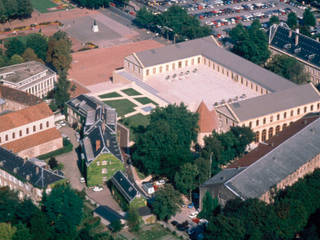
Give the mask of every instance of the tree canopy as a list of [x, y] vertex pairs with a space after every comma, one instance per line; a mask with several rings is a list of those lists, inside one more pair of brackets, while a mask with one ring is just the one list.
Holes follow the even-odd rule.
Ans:
[[[209, 223], [205, 235], [205, 239], [268, 239], [294, 239], [295, 235], [305, 228], [308, 218], [320, 208], [320, 203], [318, 200], [320, 196], [320, 170], [318, 169], [312, 174], [307, 176], [284, 190], [277, 192], [272, 203], [268, 204], [257, 199], [249, 199], [244, 201], [237, 199], [228, 201], [223, 210], [216, 215], [212, 214], [209, 218]], [[307, 227], [305, 231], [314, 231]], [[311, 220], [311, 226], [313, 224]], [[317, 235], [314, 232], [312, 234]]]
[[305, 72], [304, 67], [302, 64], [295, 59], [291, 57], [284, 55], [278, 55], [280, 54], [272, 56], [271, 62], [270, 60], [266, 65], [266, 68], [271, 71], [295, 83], [300, 84], [306, 83], [309, 79], [309, 75]]
[[33, 50], [38, 57], [44, 61], [46, 60], [46, 58], [48, 47], [48, 42], [46, 37], [40, 34], [37, 33], [28, 35], [26, 43], [26, 48], [29, 48], [33, 49]]
[[189, 163], [185, 163], [187, 164], [182, 165], [178, 172], [176, 172], [174, 179], [175, 185], [178, 190], [182, 193], [184, 194], [188, 194], [189, 192], [189, 198], [191, 201], [191, 191], [198, 187], [199, 185], [198, 177], [199, 173], [198, 169], [196, 164]]
[[179, 209], [182, 202], [181, 196], [180, 193], [175, 190], [172, 185], [168, 184], [166, 184], [163, 188], [159, 189], [155, 194], [154, 201], [153, 199], [152, 205], [152, 209], [153, 213], [157, 215], [158, 219], [162, 220], [166, 220], [170, 219], [171, 216], [174, 216]]
[[19, 19], [30, 18], [33, 10], [33, 8], [30, 0], [0, 0], [0, 22], [3, 23], [10, 20], [15, 19]]
[[307, 8], [307, 10], [306, 8], [303, 14], [303, 24], [307, 26], [313, 26], [313, 28], [316, 24], [316, 20], [313, 14], [310, 9], [311, 8]]
[[251, 26], [246, 29], [242, 24], [239, 24], [229, 32], [230, 38], [234, 45], [232, 49], [233, 52], [242, 57], [247, 59], [252, 62], [260, 65], [265, 63], [265, 61], [270, 57], [270, 52], [268, 49], [268, 40], [266, 34], [261, 29], [261, 25], [258, 20], [254, 20], [251, 25]]
[[294, 12], [290, 12], [288, 15], [287, 22], [288, 26], [292, 29], [295, 30], [297, 28], [298, 24], [298, 20], [297, 16]]
[[136, 142], [133, 148], [132, 158], [135, 165], [145, 173], [165, 176], [172, 180], [174, 179], [175, 174], [184, 163], [192, 162], [193, 157], [190, 150], [191, 142], [196, 142], [197, 137], [198, 121], [198, 115], [189, 111], [184, 104], [179, 105], [169, 105], [165, 107], [157, 108], [150, 114], [150, 124], [145, 128], [141, 128], [136, 134]]
[[110, 0], [71, 0], [80, 7], [84, 7], [90, 9], [97, 9], [101, 7], [108, 7], [110, 2]]
[[179, 6], [174, 5], [168, 8], [168, 10], [160, 14], [155, 15], [150, 12], [145, 8], [141, 8], [137, 13], [134, 23], [139, 27], [147, 28], [152, 31], [157, 32], [168, 38], [172, 40], [174, 39], [177, 41], [183, 41], [186, 39], [193, 39], [207, 36], [211, 33], [210, 29], [206, 26], [201, 26], [200, 21], [194, 17], [189, 15], [186, 10], [183, 9]]
[[10, 58], [14, 55], [16, 54], [21, 55], [23, 54], [26, 48], [24, 43], [20, 40], [18, 38], [14, 37], [15, 38], [12, 38], [7, 41], [5, 41], [5, 44], [6, 52], [5, 52], [8, 58]]
[[271, 26], [273, 24], [279, 24], [280, 22], [279, 17], [277, 16], [273, 16], [275, 15], [271, 16], [270, 20], [269, 21], [269, 25]]

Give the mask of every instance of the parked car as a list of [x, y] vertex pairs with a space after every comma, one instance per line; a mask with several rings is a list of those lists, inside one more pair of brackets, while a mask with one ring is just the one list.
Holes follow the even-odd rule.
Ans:
[[84, 177], [80, 177], [80, 183], [85, 183], [85, 178]]
[[93, 189], [94, 192], [99, 192], [103, 190], [103, 188], [101, 187], [95, 186]]

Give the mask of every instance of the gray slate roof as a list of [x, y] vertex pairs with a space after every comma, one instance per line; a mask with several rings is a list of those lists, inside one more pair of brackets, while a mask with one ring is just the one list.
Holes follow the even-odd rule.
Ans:
[[[301, 85], [278, 92], [272, 93], [230, 104], [229, 106], [240, 120], [241, 121], [247, 120], [288, 109], [306, 104], [317, 101], [320, 101], [320, 96], [318, 92], [310, 82], [309, 84]], [[216, 110], [219, 111], [219, 106]]]
[[[271, 26], [269, 34], [269, 44], [273, 47], [296, 57], [313, 65], [320, 67], [320, 42], [317, 41], [300, 33], [293, 31], [286, 25], [275, 25]], [[298, 35], [298, 43], [299, 44], [295, 45], [295, 39]], [[289, 36], [291, 30], [291, 37]]]
[[[0, 146], [0, 168], [10, 174], [14, 176], [18, 179], [24, 182], [28, 182], [35, 187], [42, 189], [46, 188], [47, 186], [56, 182], [60, 180], [64, 179], [64, 177], [58, 175], [48, 170], [38, 166], [33, 162], [28, 160], [24, 161], [24, 159], [5, 149]], [[27, 180], [27, 176], [29, 176], [30, 180]]]
[[138, 194], [138, 192], [134, 186], [130, 181], [122, 172], [123, 171], [117, 171], [113, 176], [111, 179], [111, 180], [116, 187], [121, 193], [125, 199], [129, 202], [131, 202]]
[[242, 199], [253, 198], [258, 198], [275, 186], [284, 179], [305, 164], [311, 160], [320, 153], [320, 119], [318, 119], [308, 125], [290, 138], [249, 166], [245, 169], [228, 180], [223, 184], [238, 194]]
[[155, 49], [148, 50], [136, 53], [136, 55], [144, 66], [145, 67], [150, 67], [156, 65], [191, 57], [193, 56], [202, 55], [233, 71], [258, 84], [272, 92], [286, 89], [295, 86], [295, 84], [282, 77], [267, 70], [233, 53], [218, 46], [211, 37], [197, 39], [188, 41]]

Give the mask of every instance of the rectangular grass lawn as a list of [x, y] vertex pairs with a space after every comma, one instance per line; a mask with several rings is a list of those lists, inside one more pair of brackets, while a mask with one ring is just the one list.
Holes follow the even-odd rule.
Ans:
[[120, 121], [130, 129], [130, 140], [135, 141], [135, 137], [133, 129], [134, 128], [139, 127], [137, 126], [141, 125], [146, 127], [149, 123], [150, 121], [149, 115], [143, 115], [140, 113], [133, 116], [123, 119], [125, 120]]
[[122, 90], [121, 91], [129, 96], [134, 96], [141, 95], [141, 93], [140, 93], [134, 89], [133, 88], [130, 88]]
[[123, 99], [119, 100], [113, 100], [105, 101], [103, 102], [110, 106], [116, 109], [118, 116], [123, 116], [128, 113], [135, 111], [134, 108], [136, 105], [130, 101], [126, 99]]
[[108, 98], [121, 97], [121, 95], [119, 93], [115, 92], [111, 92], [109, 93], [104, 94], [98, 96], [103, 99], [105, 98]]
[[42, 13], [46, 13], [49, 11], [46, 9], [50, 8], [58, 6], [57, 5], [51, 1], [49, 0], [31, 0], [31, 3], [33, 7], [34, 8], [40, 12]]
[[142, 104], [147, 104], [151, 103], [155, 105], [159, 105], [158, 104], [150, 99], [151, 98], [145, 97], [136, 97], [138, 98], [133, 98]]

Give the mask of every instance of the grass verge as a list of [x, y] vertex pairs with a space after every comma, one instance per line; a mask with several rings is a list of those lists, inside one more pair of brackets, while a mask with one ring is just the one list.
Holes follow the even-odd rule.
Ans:
[[128, 89], [121, 90], [122, 92], [129, 96], [132, 96], [143, 95], [137, 91], [136, 90], [132, 88], [128, 88]]
[[146, 97], [137, 97], [139, 98], [134, 98], [134, 99], [142, 104], [147, 104], [151, 103], [157, 106], [159, 104]]
[[31, 3], [33, 7], [34, 8], [40, 12], [43, 13], [47, 13], [48, 11], [49, 13], [48, 8], [56, 7], [57, 5], [51, 1], [49, 0], [31, 0]]
[[121, 97], [121, 95], [119, 93], [115, 92], [111, 92], [109, 93], [104, 94], [98, 96], [103, 99], [105, 98], [108, 98]]
[[130, 101], [126, 99], [123, 99], [119, 100], [115, 100], [105, 101], [103, 102], [110, 106], [116, 109], [118, 116], [123, 116], [131, 112], [135, 111], [134, 108], [136, 105]]

